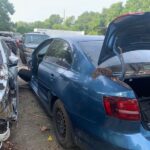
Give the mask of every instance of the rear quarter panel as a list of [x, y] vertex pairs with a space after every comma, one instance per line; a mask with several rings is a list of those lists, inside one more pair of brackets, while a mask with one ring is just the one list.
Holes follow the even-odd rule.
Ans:
[[[124, 133], [135, 132], [139, 131], [139, 122], [135, 122], [121, 121], [121, 120], [109, 117], [106, 115], [103, 104], [103, 97], [104, 95], [109, 96], [117, 96], [124, 97], [135, 98], [135, 96], [132, 90], [125, 87], [113, 81], [109, 78], [104, 76], [99, 76], [98, 78], [94, 79], [92, 78], [92, 74], [95, 69], [96, 69], [92, 63], [90, 61], [85, 55], [79, 47], [75, 47], [74, 50], [72, 69], [68, 70], [63, 70], [65, 71], [61, 73], [61, 82], [60, 84], [64, 86], [61, 86], [57, 87], [55, 91], [54, 91], [58, 97], [62, 100], [69, 114], [74, 126], [81, 129], [85, 130], [88, 132], [96, 134], [105, 128], [108, 130], [116, 131]], [[62, 87], [64, 88], [59, 88]]]

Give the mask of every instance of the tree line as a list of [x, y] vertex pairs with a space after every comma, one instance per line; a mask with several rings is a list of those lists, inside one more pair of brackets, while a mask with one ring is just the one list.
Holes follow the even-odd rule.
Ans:
[[48, 18], [43, 21], [37, 21], [29, 23], [20, 21], [13, 24], [10, 20], [10, 15], [11, 15], [15, 12], [14, 9], [13, 5], [6, 0], [0, 0], [0, 30], [14, 30], [14, 31], [22, 33], [29, 32], [33, 31], [34, 28], [40, 28], [57, 29], [70, 30], [74, 30], [85, 31], [86, 34], [104, 34], [109, 23], [116, 17], [126, 13], [133, 12], [146, 11], [150, 11], [150, 0], [126, 0], [125, 4], [121, 2], [116, 3], [112, 4], [109, 8], [105, 8], [100, 12], [92, 12], [94, 11], [89, 12], [85, 12], [76, 18], [74, 17], [76, 16], [71, 16], [64, 19], [60, 15], [56, 14], [53, 14]]

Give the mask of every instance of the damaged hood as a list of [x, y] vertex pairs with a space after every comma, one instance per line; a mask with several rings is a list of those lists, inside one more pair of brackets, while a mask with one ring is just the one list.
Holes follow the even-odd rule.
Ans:
[[104, 42], [99, 58], [98, 65], [102, 64], [102, 63], [111, 58], [117, 55], [113, 52], [114, 45], [117, 48], [121, 48], [122, 52], [123, 53], [124, 53], [137, 50], [150, 50], [150, 12], [145, 12], [147, 13], [138, 13], [130, 14], [119, 17], [110, 23], [110, 24], [107, 31]]

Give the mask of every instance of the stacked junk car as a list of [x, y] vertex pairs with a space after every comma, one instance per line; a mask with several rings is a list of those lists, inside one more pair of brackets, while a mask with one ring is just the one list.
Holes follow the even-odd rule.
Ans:
[[17, 74], [17, 67], [18, 59], [12, 52], [5, 41], [5, 39], [4, 37], [0, 37], [0, 148], [2, 147], [2, 143], [8, 139], [10, 135], [10, 124], [15, 121], [17, 121], [18, 115], [17, 109], [18, 101], [18, 93]]

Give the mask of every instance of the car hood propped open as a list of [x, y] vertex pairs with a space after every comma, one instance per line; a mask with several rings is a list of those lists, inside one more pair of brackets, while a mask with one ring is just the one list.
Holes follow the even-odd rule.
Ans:
[[99, 58], [98, 65], [99, 65], [108, 59], [116, 55], [113, 51], [114, 44], [116, 47], [120, 47], [122, 49], [122, 53], [123, 53], [136, 50], [150, 50], [150, 12], [145, 12], [147, 13], [136, 13], [124, 15], [119, 17], [110, 23], [110, 24], [107, 31], [102, 49]]

